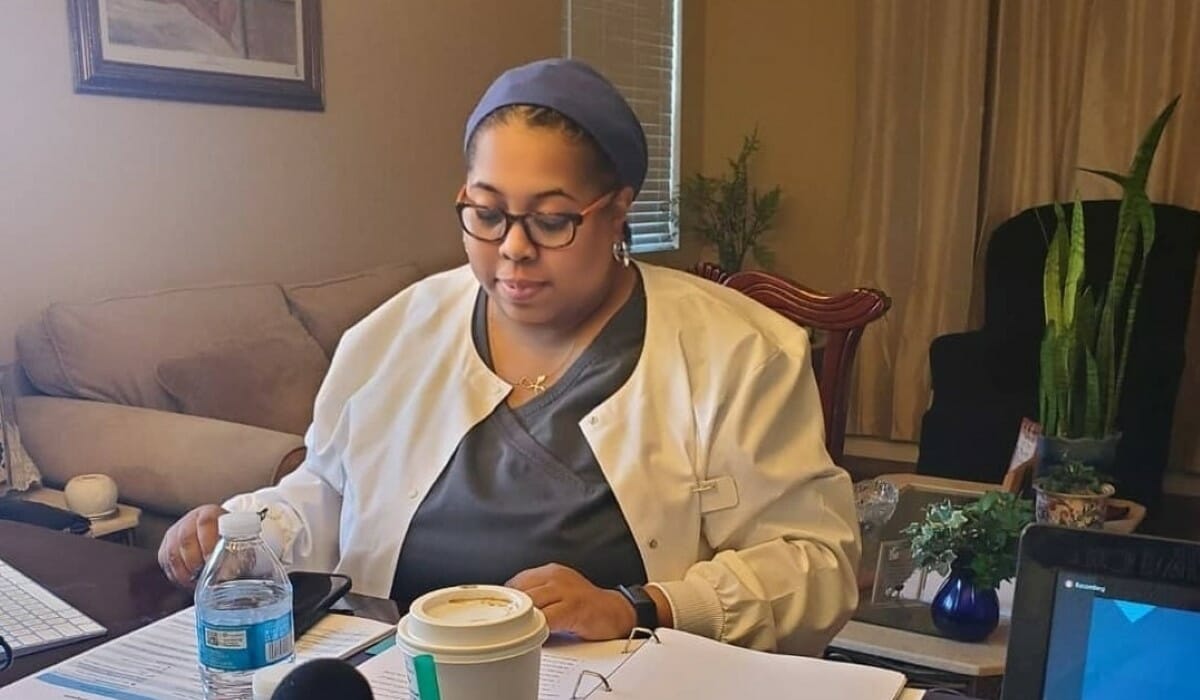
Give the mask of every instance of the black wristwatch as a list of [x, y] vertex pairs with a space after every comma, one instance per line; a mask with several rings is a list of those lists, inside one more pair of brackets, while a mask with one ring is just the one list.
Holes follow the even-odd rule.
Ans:
[[636, 615], [636, 627], [654, 630], [658, 628], [658, 612], [656, 603], [647, 593], [643, 585], [620, 585], [617, 590], [633, 605]]

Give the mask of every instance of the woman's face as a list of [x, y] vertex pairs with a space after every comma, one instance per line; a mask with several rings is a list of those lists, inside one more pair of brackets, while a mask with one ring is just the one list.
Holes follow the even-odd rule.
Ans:
[[563, 248], [542, 248], [535, 245], [522, 224], [514, 222], [502, 242], [480, 241], [464, 233], [464, 244], [473, 272], [497, 309], [511, 319], [524, 324], [569, 326], [579, 322], [600, 307], [613, 288], [620, 269], [612, 255], [613, 244], [622, 240], [625, 215], [633, 193], [628, 187], [614, 194], [589, 179], [590, 152], [555, 129], [531, 127], [517, 121], [490, 126], [475, 137], [474, 154], [467, 176], [464, 200], [478, 205], [500, 209], [516, 215], [532, 212], [578, 213], [600, 199], [578, 226], [573, 243]]

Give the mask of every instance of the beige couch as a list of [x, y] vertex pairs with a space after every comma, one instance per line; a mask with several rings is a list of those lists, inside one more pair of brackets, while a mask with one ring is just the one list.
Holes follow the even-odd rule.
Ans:
[[53, 304], [17, 332], [17, 350], [23, 385], [15, 404], [20, 435], [48, 486], [59, 487], [75, 475], [102, 472], [116, 479], [122, 501], [144, 509], [137, 542], [155, 548], [168, 524], [193, 507], [274, 483], [303, 460], [303, 433], [311, 417], [312, 401], [342, 332], [421, 275], [413, 265], [393, 265], [317, 283], [292, 285], [252, 284], [169, 290], [86, 303]]

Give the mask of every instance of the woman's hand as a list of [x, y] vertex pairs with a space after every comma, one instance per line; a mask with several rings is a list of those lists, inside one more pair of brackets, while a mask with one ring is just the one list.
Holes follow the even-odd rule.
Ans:
[[636, 614], [632, 605], [619, 591], [597, 588], [581, 574], [573, 569], [559, 564], [550, 564], [520, 572], [505, 585], [526, 592], [546, 616], [551, 632], [571, 632], [583, 640], [598, 641], [628, 638], [636, 624]]
[[208, 555], [214, 550], [219, 538], [218, 519], [225, 511], [217, 505], [206, 505], [195, 508], [185, 515], [168, 530], [159, 548], [158, 559], [160, 566], [169, 579], [181, 586], [190, 587], [194, 585], [196, 577], [202, 570]]

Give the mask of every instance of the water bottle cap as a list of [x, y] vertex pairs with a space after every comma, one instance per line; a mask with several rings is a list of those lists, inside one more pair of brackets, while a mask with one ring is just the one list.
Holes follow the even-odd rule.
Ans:
[[219, 535], [223, 537], [244, 538], [258, 536], [261, 532], [261, 521], [259, 515], [253, 512], [234, 512], [221, 515], [218, 521]]

